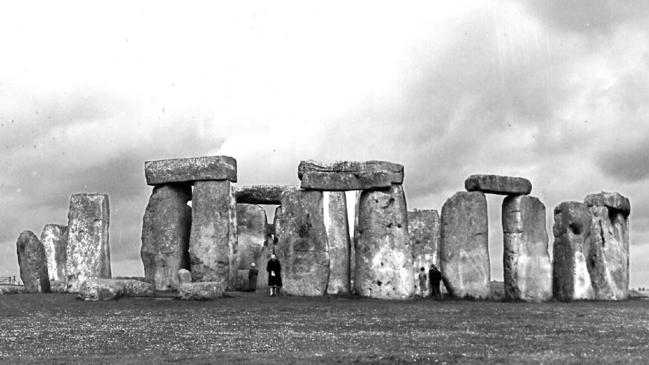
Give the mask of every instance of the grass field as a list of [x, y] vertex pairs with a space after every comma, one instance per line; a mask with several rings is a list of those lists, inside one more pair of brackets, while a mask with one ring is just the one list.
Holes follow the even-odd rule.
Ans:
[[187, 302], [166, 298], [127, 298], [106, 302], [83, 302], [68, 294], [24, 294], [0, 296], [0, 361], [4, 363], [224, 363], [246, 364], [315, 363], [522, 363], [649, 363], [649, 301], [553, 303], [535, 304], [489, 302], [416, 300], [404, 302], [332, 297], [305, 298], [291, 297], [268, 297], [257, 294], [238, 293], [230, 297], [211, 302]]

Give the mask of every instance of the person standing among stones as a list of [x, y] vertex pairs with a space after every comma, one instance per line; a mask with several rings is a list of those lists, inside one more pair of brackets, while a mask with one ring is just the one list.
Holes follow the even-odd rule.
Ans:
[[428, 279], [426, 275], [425, 268], [421, 267], [418, 275], [419, 283], [419, 287], [421, 296], [424, 297], [427, 290], [427, 283]]
[[431, 288], [431, 297], [438, 299], [442, 298], [440, 286], [442, 279], [442, 274], [440, 270], [432, 263], [428, 274]]
[[270, 289], [270, 296], [275, 296], [280, 294], [280, 290], [282, 286], [281, 273], [281, 266], [277, 257], [273, 252], [270, 259], [267, 264], [268, 280], [268, 285]]

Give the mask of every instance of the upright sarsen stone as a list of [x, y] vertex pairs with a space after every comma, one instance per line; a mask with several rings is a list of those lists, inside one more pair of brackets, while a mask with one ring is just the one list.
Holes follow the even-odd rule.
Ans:
[[327, 234], [327, 249], [329, 256], [330, 267], [329, 280], [327, 286], [327, 294], [350, 294], [350, 242], [346, 198], [345, 192], [337, 191], [335, 192], [323, 192], [324, 222]]
[[261, 255], [265, 242], [267, 218], [265, 209], [259, 205], [247, 204], [236, 204], [237, 235], [237, 240], [238, 244], [237, 249], [237, 266], [239, 270], [245, 270], [250, 269], [252, 263], [257, 264]]
[[17, 253], [20, 270], [20, 276], [25, 288], [25, 292], [32, 293], [46, 293], [50, 291], [50, 284], [49, 280], [47, 262], [45, 250], [39, 239], [30, 231], [24, 231], [19, 236], [17, 240]]
[[43, 229], [41, 235], [41, 241], [44, 247], [47, 259], [48, 273], [51, 281], [65, 281], [66, 259], [66, 255], [68, 236], [68, 227], [64, 225], [50, 224], [46, 224]]
[[153, 284], [155, 291], [170, 291], [178, 289], [178, 269], [189, 269], [189, 256], [188, 252], [191, 223], [191, 208], [186, 204], [192, 197], [191, 185], [186, 184], [168, 184], [154, 187], [143, 217], [141, 257], [143, 262], [145, 276], [147, 281]]
[[441, 221], [441, 237], [440, 256], [441, 270], [446, 280], [447, 288], [451, 294], [457, 297], [487, 298], [489, 296], [490, 264], [488, 249], [488, 235], [487, 204], [485, 196], [482, 192], [458, 192], [446, 201], [442, 208]]
[[425, 287], [421, 291], [419, 280], [419, 274], [422, 267], [427, 275], [431, 264], [438, 266], [439, 262], [440, 226], [440, 218], [437, 210], [416, 210], [408, 212], [408, 229], [410, 244], [412, 246], [413, 260], [413, 267], [415, 291], [418, 294], [423, 292], [424, 297], [432, 294], [428, 279]]
[[516, 195], [505, 197], [502, 206], [502, 218], [504, 241], [503, 261], [504, 275], [505, 298], [511, 300], [536, 301], [546, 301], [552, 299], [552, 266], [548, 250], [548, 237], [546, 229], [546, 212], [544, 204], [537, 198], [529, 196]]
[[412, 251], [408, 236], [407, 207], [402, 185], [392, 185], [389, 190], [362, 191], [360, 199], [358, 224], [356, 228], [354, 285], [356, 293], [361, 296], [383, 299], [406, 299], [414, 296]]
[[109, 199], [107, 194], [80, 193], [71, 195], [68, 217], [68, 239], [66, 269], [66, 283], [68, 292], [78, 292], [80, 284], [88, 278], [94, 277], [99, 278], [111, 278], [109, 238], [109, 226], [110, 220]]

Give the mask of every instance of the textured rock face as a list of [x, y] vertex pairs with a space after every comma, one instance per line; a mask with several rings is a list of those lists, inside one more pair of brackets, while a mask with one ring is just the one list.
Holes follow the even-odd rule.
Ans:
[[502, 207], [502, 219], [504, 239], [504, 247], [503, 258], [505, 298], [509, 300], [538, 301], [546, 301], [552, 299], [552, 266], [548, 250], [548, 237], [546, 229], [546, 212], [544, 204], [535, 197], [517, 195], [505, 197]]
[[439, 247], [441, 238], [440, 235], [440, 218], [437, 210], [417, 210], [408, 212], [408, 227], [409, 239], [413, 254], [413, 270], [415, 290], [417, 294], [423, 293], [424, 296], [429, 296], [432, 292], [427, 281], [422, 293], [419, 283], [419, 271], [423, 267], [427, 275], [431, 264], [439, 265]]
[[78, 297], [87, 301], [94, 301], [113, 300], [123, 296], [142, 297], [146, 297], [153, 296], [154, 291], [152, 284], [137, 280], [122, 279], [89, 278], [82, 283], [79, 290]]
[[221, 282], [225, 288], [230, 284], [232, 288], [236, 279], [236, 258], [237, 252], [236, 229], [236, 203], [232, 194], [229, 181], [197, 181], [194, 186], [192, 205], [192, 221], [189, 252], [190, 256], [192, 278], [194, 282]]
[[446, 201], [442, 208], [440, 257], [441, 269], [445, 279], [445, 285], [451, 294], [457, 297], [487, 298], [489, 296], [490, 266], [488, 247], [488, 227], [486, 198], [482, 192], [458, 192]]
[[323, 205], [324, 211], [323, 216], [327, 237], [328, 249], [330, 266], [329, 267], [329, 278], [327, 286], [327, 294], [350, 294], [350, 263], [349, 258], [350, 244], [348, 218], [345, 192], [323, 192]]
[[109, 239], [109, 200], [107, 194], [75, 194], [71, 196], [68, 217], [68, 237], [66, 269], [66, 283], [68, 292], [78, 292], [80, 284], [88, 278], [92, 277], [103, 278], [111, 278]]
[[627, 216], [630, 214], [630, 203], [629, 199], [618, 193], [602, 192], [600, 193], [587, 195], [585, 199], [585, 204], [589, 206], [604, 206], [614, 210], [619, 211], [622, 215]]
[[20, 268], [20, 276], [25, 288], [25, 292], [32, 293], [46, 293], [50, 291], [50, 285], [47, 266], [47, 261], [44, 247], [37, 237], [30, 231], [24, 231], [19, 236], [17, 242], [17, 251], [18, 261]]
[[237, 182], [237, 164], [234, 158], [227, 156], [206, 156], [202, 157], [174, 159], [151, 161], [145, 162], [145, 172], [146, 180], [148, 185], [158, 185], [171, 183], [201, 181], [202, 180], [227, 180], [233, 182]]
[[189, 268], [189, 256], [188, 252], [191, 223], [191, 208], [186, 204], [192, 198], [191, 185], [169, 184], [154, 187], [143, 217], [141, 257], [143, 262], [146, 281], [153, 283], [155, 290], [166, 291], [177, 290], [179, 284], [177, 273], [179, 269]]
[[289, 191], [296, 190], [295, 187], [272, 185], [253, 185], [251, 186], [237, 186], [233, 188], [234, 190], [235, 197], [238, 203], [253, 204], [281, 204], [281, 197], [284, 192]]
[[249, 278], [249, 270], [247, 269], [240, 269], [238, 270], [237, 271], [237, 277], [235, 286], [235, 290], [240, 291], [248, 291], [250, 287]]
[[237, 248], [237, 269], [249, 269], [252, 263], [258, 263], [265, 240], [267, 219], [265, 210], [261, 206], [248, 204], [237, 204], [236, 209], [238, 245]]
[[66, 261], [66, 253], [68, 237], [68, 226], [52, 224], [46, 224], [43, 229], [41, 235], [41, 241], [45, 250], [47, 261], [48, 272], [50, 280], [63, 281], [65, 280]]
[[305, 189], [328, 190], [332, 191], [341, 190], [354, 190], [384, 188], [388, 188], [393, 184], [401, 184], [403, 181], [403, 166], [398, 164], [382, 161], [374, 161], [360, 162], [346, 161], [331, 163], [326, 163], [314, 161], [301, 161], [298, 168], [298, 176], [301, 181], [301, 187]]
[[22, 294], [26, 292], [24, 286], [12, 285], [0, 285], [0, 295], [7, 294]]
[[[323, 193], [319, 191], [308, 191], [301, 190], [283, 194], [282, 203], [276, 214], [275, 221], [275, 229], [278, 240], [276, 252], [282, 268], [283, 292], [290, 295], [303, 296], [320, 296], [326, 293], [329, 274], [329, 256], [327, 250], [327, 235], [323, 215]], [[265, 264], [263, 270], [267, 269]]]
[[401, 185], [393, 185], [390, 190], [363, 191], [360, 196], [358, 225], [356, 228], [354, 285], [356, 293], [361, 296], [385, 299], [406, 299], [414, 296], [412, 251], [408, 236], [407, 209], [404, 192]]
[[553, 294], [556, 299], [566, 301], [594, 298], [594, 293], [586, 262], [592, 243], [591, 233], [592, 215], [585, 204], [578, 202], [563, 202], [554, 209], [554, 220], [553, 233], [555, 238], [554, 243], [553, 278]]
[[223, 297], [224, 290], [225, 288], [222, 282], [195, 282], [191, 283], [184, 283], [179, 286], [179, 298], [183, 300], [210, 300]]
[[485, 193], [489, 193], [507, 195], [526, 195], [530, 193], [532, 188], [531, 182], [525, 178], [517, 177], [490, 175], [472, 175], [465, 180], [465, 187], [467, 191], [481, 191]]
[[179, 271], [178, 269], [178, 280], [179, 284], [186, 283], [191, 283], [192, 281], [191, 272], [188, 270], [184, 269], [180, 269]]
[[[266, 292], [268, 289], [268, 273], [266, 270], [267, 264], [270, 258], [272, 251], [272, 242], [266, 242], [261, 251], [257, 263], [258, 273], [256, 287], [256, 291], [261, 292]], [[277, 215], [274, 216], [277, 217]]]

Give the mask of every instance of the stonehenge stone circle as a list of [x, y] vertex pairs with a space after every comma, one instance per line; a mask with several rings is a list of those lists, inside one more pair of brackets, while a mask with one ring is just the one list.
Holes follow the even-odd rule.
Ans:
[[[324, 222], [323, 213], [323, 193], [319, 191], [299, 190], [283, 194], [281, 206], [277, 210], [275, 217], [275, 232], [278, 239], [278, 243], [275, 249], [282, 268], [281, 274], [283, 285], [282, 291], [286, 294], [300, 296], [323, 296], [326, 292], [329, 275], [329, 255], [327, 251], [327, 233]], [[266, 269], [265, 264], [262, 270]]]
[[346, 161], [331, 163], [326, 163], [314, 161], [301, 161], [298, 167], [298, 176], [301, 181], [301, 188], [308, 189], [331, 191], [346, 190], [358, 190], [382, 188], [387, 189], [393, 184], [400, 184], [403, 182], [404, 172], [403, 166], [398, 164], [382, 161], [372, 161], [362, 162]]
[[414, 295], [412, 250], [409, 243], [407, 221], [407, 209], [405, 195], [401, 185], [394, 185], [388, 190], [366, 190], [361, 193], [359, 208], [359, 220], [355, 236], [355, 260], [354, 285], [355, 292], [360, 296], [384, 299], [405, 299], [410, 298]]
[[503, 261], [505, 298], [509, 300], [517, 300], [538, 302], [550, 300], [552, 296], [552, 266], [548, 250], [548, 235], [546, 229], [546, 210], [544, 204], [538, 199], [534, 197], [521, 195], [510, 195], [503, 200], [502, 209], [502, 219], [504, 242]]
[[237, 182], [237, 164], [234, 158], [227, 156], [207, 156], [203, 157], [172, 159], [149, 161], [145, 161], [145, 174], [147, 185], [158, 185], [172, 183], [200, 181], [205, 180], [221, 181], [226, 180], [232, 182]]
[[250, 204], [236, 204], [236, 215], [238, 240], [237, 253], [237, 268], [240, 270], [245, 269], [249, 269], [252, 263], [257, 264], [261, 255], [265, 242], [267, 219], [266, 212], [262, 206]]
[[442, 208], [441, 221], [441, 234], [440, 257], [441, 269], [450, 294], [456, 297], [488, 298], [489, 294], [490, 270], [490, 262], [488, 250], [488, 233], [487, 204], [485, 195], [481, 192], [458, 192], [447, 200]]
[[178, 293], [181, 300], [210, 300], [223, 297], [223, 294], [225, 290], [224, 282], [220, 281], [218, 282], [200, 282], [184, 283], [180, 284]]
[[46, 224], [43, 229], [41, 235], [41, 241], [44, 247], [46, 253], [48, 272], [50, 281], [65, 281], [66, 259], [66, 254], [68, 238], [68, 227], [64, 225], [50, 224]]
[[25, 292], [32, 293], [46, 293], [50, 291], [50, 284], [45, 249], [40, 241], [32, 231], [24, 231], [19, 236], [17, 240], [17, 253], [20, 270], [20, 276], [25, 288]]
[[594, 299], [594, 292], [586, 262], [592, 243], [591, 233], [592, 215], [586, 204], [579, 202], [563, 202], [554, 208], [554, 224], [553, 228], [554, 240], [553, 281], [553, 295], [557, 300], [566, 301], [585, 299]]
[[145, 212], [143, 220], [141, 254], [146, 280], [154, 285], [155, 291], [168, 291], [177, 290], [179, 283], [177, 274], [179, 269], [189, 269], [189, 257], [188, 253], [192, 214], [191, 209], [186, 203], [192, 198], [191, 186], [187, 184], [165, 184], [154, 187]]
[[327, 251], [329, 255], [329, 278], [327, 286], [327, 294], [350, 294], [350, 242], [346, 200], [345, 192], [338, 191], [326, 192], [323, 193], [323, 206], [324, 210], [323, 217], [327, 235]]
[[253, 185], [251, 186], [238, 186], [234, 187], [234, 193], [237, 203], [254, 204], [281, 204], [281, 197], [283, 193], [287, 191], [296, 190], [296, 187], [273, 185]]
[[521, 177], [500, 176], [494, 175], [472, 175], [465, 180], [465, 189], [468, 191], [479, 191], [487, 193], [506, 195], [526, 195], [531, 192], [532, 186], [530, 181]]
[[91, 277], [104, 278], [111, 278], [111, 273], [109, 239], [109, 228], [110, 218], [108, 194], [99, 194], [81, 193], [71, 195], [68, 216], [68, 237], [66, 269], [66, 283], [68, 292], [77, 293], [82, 282]]
[[[417, 294], [421, 293], [419, 285], [418, 275], [422, 266], [426, 274], [428, 274], [431, 264], [439, 265], [439, 248], [441, 239], [440, 224], [440, 218], [437, 210], [416, 210], [407, 212], [409, 241], [412, 248], [414, 281], [415, 291]], [[431, 293], [428, 280], [423, 292], [423, 296], [429, 296]]]

